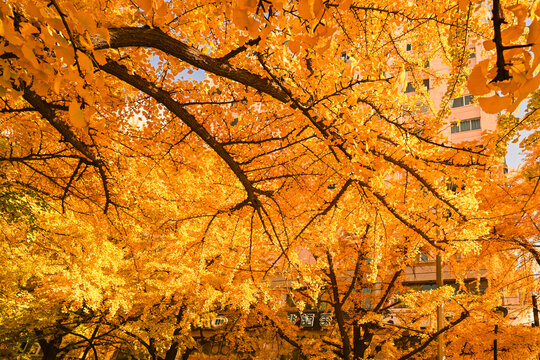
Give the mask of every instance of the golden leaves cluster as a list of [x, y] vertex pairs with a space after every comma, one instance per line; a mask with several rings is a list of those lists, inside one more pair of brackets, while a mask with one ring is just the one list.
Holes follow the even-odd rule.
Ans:
[[[537, 2], [530, 4], [515, 4], [507, 6], [504, 11], [508, 19], [504, 22], [507, 24], [501, 32], [502, 48], [496, 49], [495, 40], [485, 40], [483, 44], [485, 50], [493, 55], [481, 61], [473, 68], [468, 81], [468, 89], [470, 93], [478, 97], [478, 101], [483, 110], [489, 113], [498, 113], [504, 110], [512, 112], [534, 91], [540, 87], [540, 76], [539, 72], [540, 58], [540, 6]], [[501, 81], [494, 81], [500, 68], [496, 63], [497, 56], [496, 51], [504, 58], [504, 68], [509, 72], [509, 78]]]

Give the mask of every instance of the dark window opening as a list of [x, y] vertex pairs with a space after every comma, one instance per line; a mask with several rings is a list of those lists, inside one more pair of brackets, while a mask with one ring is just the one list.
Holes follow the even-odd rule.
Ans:
[[346, 62], [350, 60], [350, 56], [345, 51], [341, 53], [340, 58], [341, 60]]
[[473, 95], [466, 95], [456, 98], [452, 99], [452, 102], [451, 107], [454, 108], [466, 106], [472, 104], [474, 99]]
[[[405, 91], [405, 93], [415, 92], [416, 90], [412, 82], [408, 82]], [[428, 90], [430, 87], [430, 80], [428, 79], [424, 79], [422, 82], [422, 83]]]
[[456, 133], [468, 131], [481, 129], [481, 125], [480, 118], [475, 118], [471, 119], [468, 119], [453, 123], [451, 126], [451, 134]]
[[452, 108], [455, 108], [464, 106], [463, 97], [461, 97], [453, 99], [452, 106]]

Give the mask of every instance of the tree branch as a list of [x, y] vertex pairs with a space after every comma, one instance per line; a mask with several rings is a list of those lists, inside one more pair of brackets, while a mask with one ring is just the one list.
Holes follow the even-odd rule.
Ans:
[[110, 41], [110, 46], [105, 38], [99, 35], [94, 35], [91, 37], [95, 50], [112, 48], [133, 47], [146, 47], [158, 49], [183, 61], [198, 68], [254, 88], [275, 98], [282, 102], [287, 103], [292, 99], [277, 85], [271, 80], [258, 75], [230, 64], [225, 60], [208, 56], [197, 49], [178, 40], [158, 29], [152, 28], [137, 28], [123, 27], [109, 29]]
[[247, 50], [247, 46], [251, 46], [256, 45], [261, 41], [261, 37], [259, 35], [257, 38], [249, 40], [243, 45], [231, 51], [225, 55], [219, 58], [219, 60], [226, 61], [227, 61], [244, 51]]
[[23, 98], [31, 105], [63, 136], [64, 140], [71, 144], [74, 148], [88, 159], [91, 163], [91, 165], [96, 167], [101, 178], [104, 191], [105, 199], [104, 212], [106, 213], [111, 202], [109, 187], [105, 169], [105, 164], [98, 154], [96, 153], [74, 133], [70, 126], [57, 116], [53, 106], [43, 99], [27, 86], [27, 85], [23, 83], [19, 86], [13, 86], [18, 90], [23, 90]]
[[444, 327], [440, 330], [434, 333], [423, 343], [420, 346], [403, 356], [396, 360], [406, 360], [421, 352], [423, 350], [441, 334], [447, 331], [453, 327], [457, 325], [463, 321], [469, 316], [469, 312], [462, 312], [459, 318], [453, 321]]
[[125, 66], [114, 62], [109, 62], [101, 66], [102, 70], [112, 75], [143, 92], [150, 96], [163, 105], [180, 119], [209, 146], [220, 156], [232, 171], [243, 186], [247, 194], [248, 201], [256, 208], [261, 205], [256, 193], [271, 196], [271, 192], [262, 190], [255, 188], [245, 173], [229, 152], [225, 149], [223, 145], [214, 138], [203, 125], [199, 123], [193, 115], [185, 109], [173, 98], [169, 92], [157, 87], [152, 83], [137, 74], [131, 74]]

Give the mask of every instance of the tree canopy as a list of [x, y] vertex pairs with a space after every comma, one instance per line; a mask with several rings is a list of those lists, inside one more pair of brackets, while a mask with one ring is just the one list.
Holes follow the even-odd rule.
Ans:
[[[532, 359], [539, 355], [539, 328], [513, 326], [493, 313], [504, 294], [538, 293], [540, 214], [539, 123], [540, 4], [536, 1], [373, 1], [369, 2], [320, 0], [281, 1], [49, 0], [10, 0], [0, 3], [0, 160], [2, 225], [0, 271], [0, 338], [6, 352], [16, 353], [24, 340], [39, 342], [45, 359], [60, 359], [74, 355], [105, 360], [115, 353], [161, 360], [200, 358], [227, 350], [229, 356], [275, 358], [288, 352], [300, 357], [358, 359], [373, 357], [392, 359], [432, 358], [437, 335], [445, 333], [448, 358], [491, 359], [493, 339], [498, 335], [502, 356]], [[496, 130], [483, 132], [480, 141], [456, 143], [449, 142], [451, 99], [470, 93], [488, 114], [503, 111]], [[404, 282], [420, 255], [441, 256], [456, 283], [427, 291], [407, 288]], [[526, 159], [519, 171], [503, 174], [506, 144], [522, 136]], [[448, 317], [440, 331], [423, 323], [443, 303]], [[302, 324], [315, 312], [323, 330], [309, 332]], [[483, 58], [473, 69], [468, 62], [476, 48]], [[402, 315], [402, 325], [387, 321], [390, 310]], [[512, 113], [523, 100], [529, 101], [524, 116]], [[444, 90], [440, 100], [429, 95], [433, 86]], [[226, 315], [228, 323], [216, 327], [217, 315]]]

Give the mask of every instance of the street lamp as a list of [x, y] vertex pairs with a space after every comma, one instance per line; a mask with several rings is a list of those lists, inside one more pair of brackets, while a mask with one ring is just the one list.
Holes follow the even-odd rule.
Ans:
[[497, 322], [495, 325], [494, 334], [495, 332], [495, 337], [493, 342], [494, 356], [494, 360], [498, 359], [497, 351], [498, 352], [497, 346], [498, 346], [497, 340], [498, 326], [500, 318], [505, 317], [508, 315], [508, 309], [502, 306], [499, 306], [492, 310], [497, 316]]
[[[444, 285], [443, 279], [442, 258], [439, 252], [436, 256], [436, 285], [438, 289]], [[437, 342], [438, 346], [437, 351], [437, 360], [442, 360], [446, 359], [445, 355], [444, 342], [444, 336], [441, 332], [437, 338]], [[437, 331], [441, 331], [443, 327], [443, 305], [441, 304], [437, 306]]]

